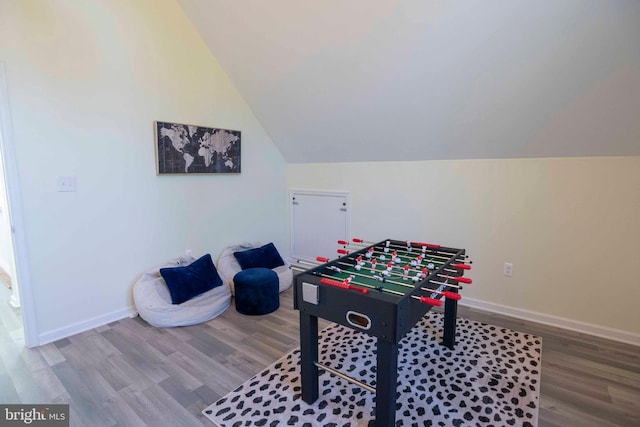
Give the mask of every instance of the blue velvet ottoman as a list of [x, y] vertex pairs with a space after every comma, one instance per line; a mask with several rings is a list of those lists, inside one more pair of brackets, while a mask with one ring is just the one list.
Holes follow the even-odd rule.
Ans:
[[236, 274], [233, 279], [235, 290], [235, 306], [237, 311], [242, 314], [249, 315], [261, 315], [271, 313], [279, 308], [279, 279], [277, 274], [269, 268], [249, 268]]

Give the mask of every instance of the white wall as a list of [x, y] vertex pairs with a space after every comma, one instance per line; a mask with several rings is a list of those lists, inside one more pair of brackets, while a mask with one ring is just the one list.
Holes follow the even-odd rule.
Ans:
[[[286, 163], [174, 0], [114, 0], [99, 2], [60, 0], [53, 2], [24, 0], [0, 3], [0, 59], [6, 66], [25, 225], [29, 267], [40, 343], [127, 314], [132, 303], [131, 287], [141, 272], [191, 248], [196, 256], [209, 251], [216, 258], [221, 248], [232, 241], [245, 239], [272, 241], [285, 250], [287, 245]], [[242, 174], [226, 176], [155, 176], [154, 119], [242, 130]], [[77, 193], [56, 193], [57, 176], [77, 175]]]
[[[640, 157], [572, 158], [355, 163], [343, 164], [289, 164], [288, 181], [291, 188], [338, 190], [350, 191], [352, 196], [351, 227], [355, 236], [371, 240], [390, 238], [425, 241], [467, 249], [474, 263], [470, 275], [475, 283], [464, 290], [463, 296], [492, 304], [567, 319], [576, 324], [582, 322], [602, 328], [613, 328], [640, 340], [640, 315], [637, 306], [640, 296], [640, 277], [634, 267], [640, 257]], [[513, 277], [503, 277], [503, 264], [506, 260], [514, 264]]]

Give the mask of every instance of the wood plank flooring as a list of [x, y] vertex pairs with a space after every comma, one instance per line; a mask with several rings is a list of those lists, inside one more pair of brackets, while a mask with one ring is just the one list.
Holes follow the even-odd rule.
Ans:
[[[292, 309], [292, 289], [281, 294], [281, 307], [277, 312], [263, 316], [238, 315], [233, 306], [219, 317], [205, 324], [182, 328], [158, 329], [151, 327], [139, 318], [125, 319], [34, 349], [24, 348], [15, 310], [8, 306], [0, 293], [0, 403], [71, 403], [71, 426], [212, 426], [211, 422], [201, 415], [200, 411], [298, 345], [298, 313]], [[538, 335], [543, 338], [540, 426], [640, 426], [640, 348], [620, 343], [472, 309], [460, 307], [459, 316]]]

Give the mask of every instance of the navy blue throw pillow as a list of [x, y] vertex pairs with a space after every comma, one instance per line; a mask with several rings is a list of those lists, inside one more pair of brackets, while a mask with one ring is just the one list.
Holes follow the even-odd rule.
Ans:
[[166, 283], [170, 293], [173, 304], [180, 304], [216, 287], [222, 285], [222, 281], [214, 265], [210, 254], [206, 254], [189, 265], [177, 267], [160, 269], [160, 273]]
[[286, 265], [273, 243], [269, 243], [261, 247], [244, 251], [234, 252], [234, 255], [240, 266], [244, 270], [251, 268], [267, 268], [272, 269], [276, 267]]

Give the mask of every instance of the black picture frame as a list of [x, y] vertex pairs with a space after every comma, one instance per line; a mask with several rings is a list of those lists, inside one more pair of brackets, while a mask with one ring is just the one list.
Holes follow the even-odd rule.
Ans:
[[155, 121], [156, 167], [157, 175], [176, 174], [241, 174], [241, 131], [168, 122]]

